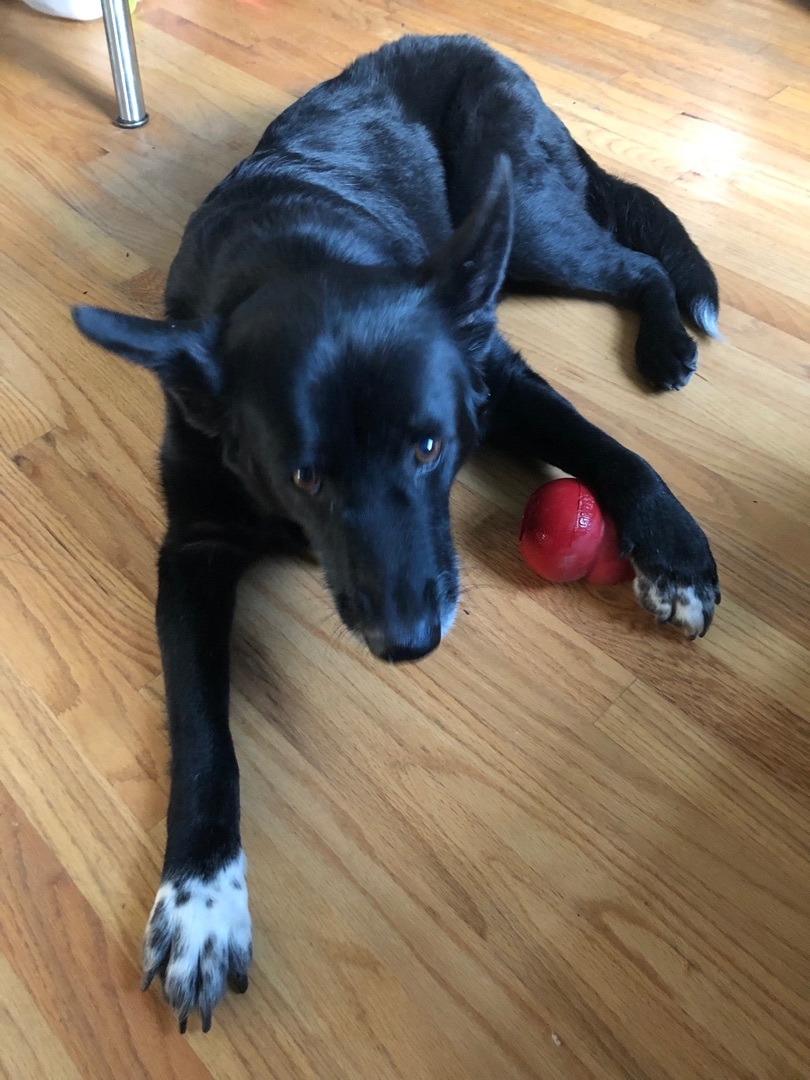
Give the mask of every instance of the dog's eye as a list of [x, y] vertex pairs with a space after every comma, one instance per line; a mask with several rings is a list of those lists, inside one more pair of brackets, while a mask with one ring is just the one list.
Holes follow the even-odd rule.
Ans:
[[321, 478], [311, 466], [305, 466], [297, 469], [292, 473], [292, 483], [302, 492], [309, 495], [313, 495], [317, 494], [321, 487]]
[[442, 447], [441, 440], [437, 438], [425, 437], [418, 442], [415, 447], [414, 452], [416, 460], [421, 464], [425, 464], [435, 462], [438, 458], [441, 452]]

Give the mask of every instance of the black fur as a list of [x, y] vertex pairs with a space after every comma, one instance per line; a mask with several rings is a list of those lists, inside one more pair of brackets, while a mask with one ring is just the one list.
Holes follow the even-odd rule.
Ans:
[[384, 660], [418, 659], [436, 646], [452, 621], [459, 587], [448, 510], [451, 482], [464, 459], [485, 439], [556, 465], [586, 481], [615, 521], [623, 550], [636, 564], [639, 597], [662, 621], [673, 620], [692, 636], [707, 630], [718, 595], [715, 566], [705, 536], [650, 466], [585, 420], [524, 363], [496, 329], [496, 299], [506, 279], [594, 291], [634, 304], [640, 312], [638, 366], [654, 387], [682, 386], [694, 369], [695, 347], [679, 320], [678, 305], [708, 330], [717, 318], [717, 290], [713, 274], [676, 218], [652, 195], [607, 175], [576, 144], [521, 69], [472, 38], [406, 38], [356, 62], [341, 75], [316, 88], [269, 125], [256, 150], [215, 189], [189, 221], [166, 288], [167, 321], [147, 320], [86, 307], [75, 309], [76, 324], [90, 339], [156, 372], [167, 395], [167, 419], [161, 461], [169, 524], [160, 556], [157, 620], [166, 681], [172, 757], [164, 883], [145, 952], [146, 980], [159, 971], [184, 1028], [189, 1011], [200, 1010], [206, 1023], [227, 978], [244, 990], [250, 949], [245, 912], [223, 892], [206, 893], [240, 857], [238, 771], [228, 727], [228, 641], [238, 579], [248, 563], [267, 552], [315, 549], [342, 619]]

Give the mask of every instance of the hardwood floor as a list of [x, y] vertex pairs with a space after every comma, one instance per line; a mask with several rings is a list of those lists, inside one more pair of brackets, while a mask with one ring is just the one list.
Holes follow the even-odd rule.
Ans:
[[[45, 19], [14, 0], [0, 0], [0, 912], [0, 1074], [12, 1078], [292, 1080], [808, 1079], [810, 1074], [810, 678], [808, 662], [810, 419], [810, 13], [792, 0], [442, 0], [141, 0], [135, 20], [151, 124], [139, 131], [116, 130], [102, 26]], [[224, 1001], [211, 1034], [180, 1036], [157, 991], [138, 991], [140, 937], [158, 880], [167, 790], [162, 688], [153, 624], [154, 562], [162, 526], [154, 457], [161, 426], [160, 393], [147, 375], [94, 349], [73, 331], [68, 305], [80, 300], [157, 314], [163, 279], [188, 214], [287, 103], [361, 53], [403, 31], [477, 33], [523, 64], [581, 143], [606, 166], [657, 191], [682, 218], [719, 273], [725, 341], [702, 344], [699, 374], [684, 393], [651, 398], [630, 375], [634, 319], [603, 304], [519, 297], [502, 305], [503, 328], [529, 360], [591, 417], [651, 460], [709, 531], [720, 566], [724, 598], [711, 634], [694, 645], [654, 626], [628, 589], [546, 586], [518, 561], [516, 523], [537, 476], [490, 457], [465, 470], [455, 496], [456, 529], [467, 587], [457, 628], [435, 656], [415, 667], [391, 669], [373, 661], [338, 628], [314, 566], [291, 563], [254, 572], [242, 592], [235, 639], [233, 724], [240, 760], [256, 951], [250, 993]]]

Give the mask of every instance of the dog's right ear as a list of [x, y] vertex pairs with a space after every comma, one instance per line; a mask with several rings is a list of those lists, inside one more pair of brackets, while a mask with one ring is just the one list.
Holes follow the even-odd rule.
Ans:
[[159, 378], [165, 391], [177, 401], [189, 421], [201, 429], [210, 431], [219, 412], [217, 398], [222, 385], [222, 374], [215, 352], [221, 328], [219, 316], [190, 320], [153, 320], [89, 306], [78, 306], [71, 311], [76, 327], [90, 340], [134, 363], [153, 371]]
[[460, 331], [468, 337], [472, 345], [485, 343], [494, 331], [496, 298], [504, 280], [512, 244], [514, 216], [511, 163], [507, 155], [499, 155], [495, 161], [491, 178], [483, 197], [441, 250], [422, 267], [423, 279], [434, 286]]

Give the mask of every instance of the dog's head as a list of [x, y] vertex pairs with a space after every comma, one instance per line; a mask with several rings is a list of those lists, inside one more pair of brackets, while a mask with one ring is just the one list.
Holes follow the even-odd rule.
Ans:
[[338, 610], [347, 627], [363, 636], [373, 654], [388, 660], [418, 659], [432, 650], [452, 623], [459, 591], [456, 558], [450, 531], [449, 493], [454, 476], [479, 437], [479, 413], [486, 396], [482, 361], [495, 328], [495, 300], [503, 279], [511, 243], [512, 211], [509, 167], [502, 161], [482, 203], [437, 254], [416, 273], [324, 264], [274, 276], [226, 317], [214, 316], [186, 322], [151, 321], [91, 308], [75, 309], [76, 324], [91, 340], [155, 371], [190, 423], [220, 442], [224, 464], [236, 473], [255, 500], [273, 514], [283, 513], [303, 527], [321, 561]]

